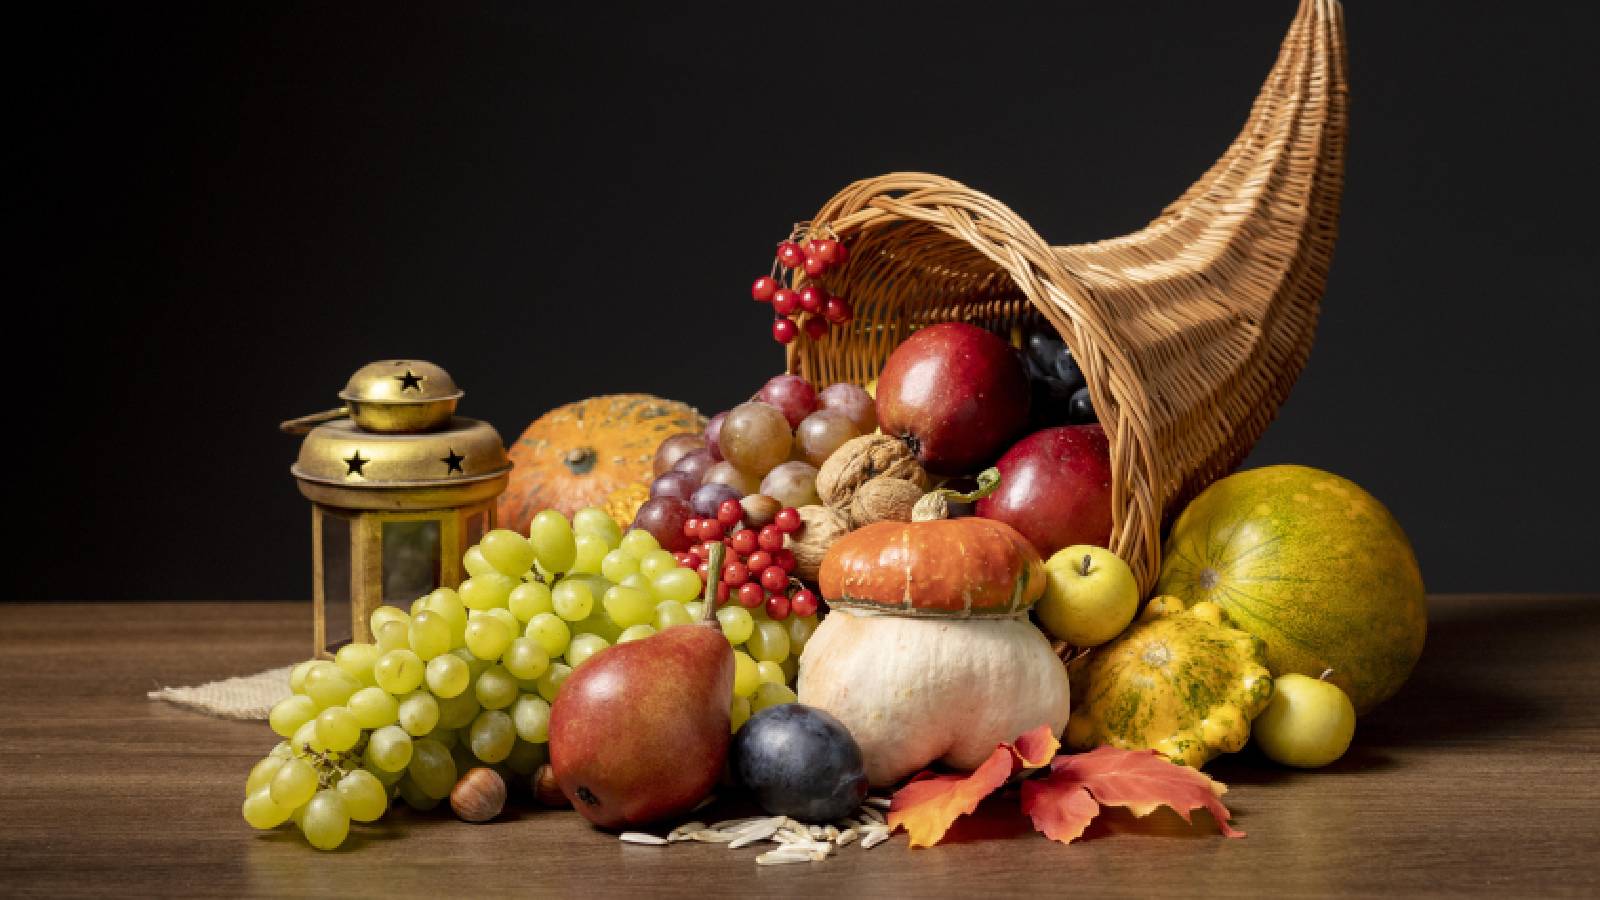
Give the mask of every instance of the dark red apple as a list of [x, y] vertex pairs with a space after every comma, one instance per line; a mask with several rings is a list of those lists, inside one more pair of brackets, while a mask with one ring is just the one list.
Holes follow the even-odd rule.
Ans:
[[1016, 352], [1004, 341], [986, 330], [964, 323], [944, 323], [922, 328], [899, 345], [888, 359], [879, 376], [876, 395], [878, 421], [885, 434], [905, 440], [927, 471], [945, 475], [971, 472], [989, 462], [1025, 427], [1030, 392], [1024, 370]]
[[996, 492], [978, 501], [975, 514], [1004, 522], [1028, 538], [1044, 559], [1063, 547], [1080, 544], [1107, 546], [1112, 528], [1109, 442], [1100, 424], [1047, 428], [1020, 440], [996, 462], [1002, 479]]

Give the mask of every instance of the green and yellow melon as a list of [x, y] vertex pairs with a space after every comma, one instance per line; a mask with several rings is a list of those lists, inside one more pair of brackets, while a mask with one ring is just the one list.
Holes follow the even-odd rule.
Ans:
[[1176, 595], [1188, 606], [1206, 600], [1221, 606], [1231, 623], [1265, 641], [1268, 665], [1275, 676], [1295, 671], [1315, 678], [1331, 668], [1329, 679], [1349, 694], [1359, 714], [1367, 712], [1399, 690], [1420, 657], [1426, 634], [1425, 590], [1410, 542], [1386, 507], [1360, 487], [1340, 476], [1308, 467], [1284, 465], [1244, 471], [1218, 481], [1201, 493], [1178, 517], [1165, 545], [1162, 570], [1154, 593]]

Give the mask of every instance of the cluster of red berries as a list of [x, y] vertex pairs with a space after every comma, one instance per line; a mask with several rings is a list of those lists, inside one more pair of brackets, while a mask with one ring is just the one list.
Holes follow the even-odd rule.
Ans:
[[709, 576], [710, 545], [720, 542], [726, 547], [717, 594], [717, 606], [725, 606], [732, 598], [744, 607], [752, 609], [764, 605], [769, 618], [782, 621], [792, 614], [803, 617], [817, 614], [820, 598], [792, 576], [797, 564], [792, 551], [784, 547], [784, 536], [798, 533], [804, 527], [798, 512], [794, 507], [781, 508], [771, 523], [757, 529], [744, 526], [744, 509], [738, 501], [729, 499], [721, 503], [714, 518], [689, 518], [684, 525], [684, 534], [697, 542], [687, 551], [673, 554], [681, 566], [695, 569], [704, 581]]
[[[754, 301], [771, 304], [775, 315], [772, 331], [774, 339], [783, 344], [791, 343], [803, 329], [810, 340], [819, 340], [828, 334], [830, 324], [841, 325], [852, 319], [853, 311], [848, 302], [840, 297], [832, 296], [818, 284], [810, 283], [797, 291], [782, 286], [777, 276], [779, 269], [800, 270], [813, 281], [832, 269], [844, 264], [848, 258], [848, 251], [844, 244], [832, 238], [812, 238], [801, 243], [791, 239], [778, 243], [773, 274], [756, 279], [750, 292]], [[810, 313], [798, 327], [792, 316], [797, 312]]]

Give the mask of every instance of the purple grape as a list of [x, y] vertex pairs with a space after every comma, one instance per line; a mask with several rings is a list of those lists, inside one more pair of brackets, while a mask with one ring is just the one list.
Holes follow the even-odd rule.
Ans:
[[631, 527], [647, 531], [653, 535], [662, 548], [676, 552], [686, 551], [694, 542], [684, 534], [684, 524], [693, 514], [689, 504], [684, 500], [674, 497], [659, 497], [648, 501], [641, 506]]
[[703, 481], [706, 471], [716, 462], [708, 451], [701, 449], [686, 454], [673, 466], [673, 471], [684, 474], [690, 478], [695, 486], [700, 485]]
[[704, 435], [707, 450], [711, 455], [713, 459], [719, 462], [724, 459], [719, 442], [722, 424], [727, 415], [727, 411], [723, 411], [712, 417], [705, 428]]
[[686, 473], [674, 470], [665, 473], [654, 480], [651, 485], [650, 492], [650, 499], [666, 497], [679, 499], [687, 502], [700, 484]]
[[714, 517], [721, 503], [727, 500], [740, 500], [744, 495], [732, 486], [722, 483], [713, 482], [704, 484], [694, 491], [690, 499], [691, 508], [698, 517]]

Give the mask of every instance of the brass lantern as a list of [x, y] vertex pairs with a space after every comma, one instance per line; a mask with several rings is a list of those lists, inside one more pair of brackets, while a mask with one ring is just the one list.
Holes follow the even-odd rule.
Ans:
[[312, 502], [315, 652], [324, 657], [348, 641], [371, 641], [370, 614], [384, 603], [403, 607], [441, 585], [456, 586], [462, 579], [462, 555], [496, 524], [495, 500], [507, 484], [511, 467], [500, 436], [488, 423], [453, 415], [462, 392], [443, 368], [417, 359], [374, 362], [357, 371], [340, 394], [344, 407], [281, 423], [283, 431], [306, 435], [291, 471], [302, 494]]

